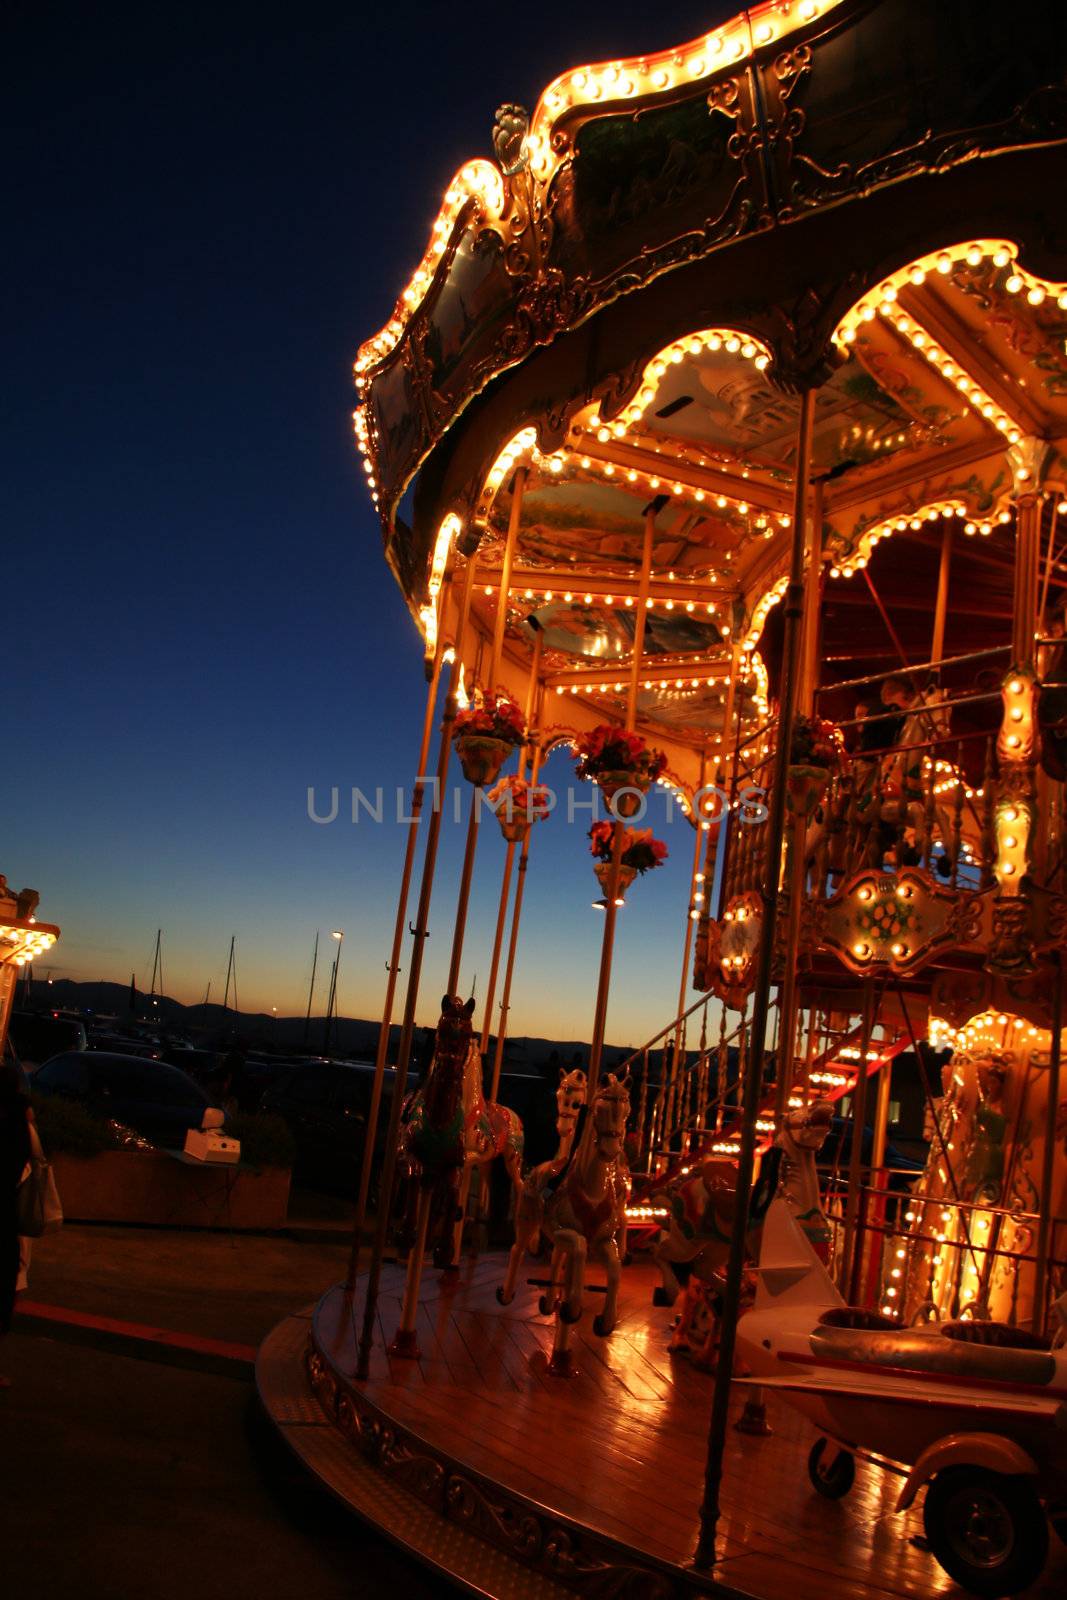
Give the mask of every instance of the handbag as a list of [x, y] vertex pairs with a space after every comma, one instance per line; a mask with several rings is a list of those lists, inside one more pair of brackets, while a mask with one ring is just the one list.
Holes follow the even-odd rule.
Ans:
[[35, 1123], [31, 1121], [29, 1125], [31, 1156], [27, 1172], [16, 1192], [17, 1231], [22, 1237], [37, 1238], [58, 1229], [63, 1223], [63, 1211], [52, 1167], [43, 1150]]

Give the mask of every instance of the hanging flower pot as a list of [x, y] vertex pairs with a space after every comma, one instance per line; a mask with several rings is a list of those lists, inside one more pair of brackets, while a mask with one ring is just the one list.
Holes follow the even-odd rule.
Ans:
[[[612, 807], [615, 817], [628, 819], [640, 812], [643, 795], [666, 768], [666, 758], [661, 751], [650, 750], [642, 735], [603, 723], [579, 739], [576, 771], [580, 778], [595, 781]], [[619, 793], [625, 790], [637, 790], [637, 793]]]
[[[621, 901], [635, 876], [659, 867], [667, 857], [667, 847], [662, 841], [654, 839], [650, 828], [638, 831], [627, 829], [622, 832], [616, 899]], [[607, 900], [610, 888], [616, 824], [600, 820], [589, 831], [591, 853], [595, 859], [594, 870]]]
[[791, 763], [788, 768], [786, 794], [787, 807], [792, 815], [804, 818], [811, 817], [825, 794], [830, 779], [830, 770], [825, 767], [799, 763]]
[[514, 774], [500, 779], [488, 794], [487, 799], [493, 807], [504, 839], [510, 843], [520, 843], [528, 828], [547, 817], [550, 811], [550, 802], [547, 790], [541, 785], [532, 785], [519, 775]]
[[525, 742], [527, 736], [522, 714], [515, 702], [501, 692], [476, 692], [473, 703], [456, 714], [452, 736], [466, 778], [475, 785], [483, 786], [494, 782], [511, 750]]
[[[616, 888], [616, 900], [624, 899], [626, 891], [637, 876], [637, 869], [620, 864]], [[605, 900], [609, 897], [611, 885], [612, 866], [610, 861], [606, 862], [597, 862], [594, 866], [594, 871], [603, 893]]]
[[454, 741], [464, 775], [473, 785], [482, 786], [495, 781], [504, 762], [514, 747], [508, 742], [491, 736], [471, 733], [461, 733]]
[[596, 780], [615, 816], [626, 820], [635, 816], [641, 808], [643, 796], [649, 788], [650, 779], [641, 773], [628, 770], [602, 772]]

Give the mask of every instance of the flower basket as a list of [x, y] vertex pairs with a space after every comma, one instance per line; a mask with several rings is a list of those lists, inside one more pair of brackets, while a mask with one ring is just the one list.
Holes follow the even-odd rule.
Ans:
[[[596, 781], [614, 815], [622, 819], [632, 818], [641, 810], [642, 798], [650, 786], [650, 778], [639, 771], [623, 770], [603, 772], [597, 776]], [[640, 791], [638, 793], [623, 791]]]
[[[661, 751], [650, 750], [642, 735], [602, 723], [579, 740], [576, 771], [580, 778], [596, 781], [617, 818], [631, 818], [641, 809], [643, 795], [666, 768], [666, 758]], [[624, 789], [636, 789], [639, 794], [625, 794], [613, 805], [614, 798]]]
[[489, 793], [488, 799], [493, 808], [504, 839], [510, 843], [521, 842], [528, 828], [549, 816], [551, 806], [548, 792], [543, 786], [531, 784], [516, 774], [500, 779]]
[[477, 786], [483, 786], [495, 781], [504, 763], [514, 746], [507, 741], [486, 735], [470, 733], [459, 733], [454, 742], [465, 778]]
[[809, 764], [791, 763], [788, 768], [786, 792], [787, 808], [794, 817], [811, 818], [825, 793], [830, 779], [830, 768]]
[[[616, 888], [616, 900], [625, 899], [625, 894], [637, 875], [637, 869], [620, 863]], [[595, 862], [594, 871], [603, 893], [605, 899], [609, 898], [611, 884], [612, 864], [608, 862]]]
[[[623, 829], [621, 844], [617, 898], [621, 900], [635, 876], [659, 867], [667, 857], [667, 847], [662, 841], [654, 839], [650, 828], [642, 830]], [[616, 824], [601, 821], [594, 824], [589, 831], [591, 853], [595, 859], [594, 870], [607, 898], [610, 886]]]
[[473, 703], [456, 714], [452, 737], [459, 755], [465, 777], [478, 787], [494, 782], [511, 750], [525, 742], [527, 735], [522, 714], [517, 704], [502, 692], [477, 692]]

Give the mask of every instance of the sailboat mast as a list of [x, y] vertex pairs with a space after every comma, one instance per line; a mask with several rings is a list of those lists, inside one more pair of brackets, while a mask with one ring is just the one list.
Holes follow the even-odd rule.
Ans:
[[319, 932], [316, 931], [313, 954], [313, 960], [308, 998], [303, 1041], [306, 1045], [308, 1040], [313, 997], [317, 966], [317, 959], [319, 943]]

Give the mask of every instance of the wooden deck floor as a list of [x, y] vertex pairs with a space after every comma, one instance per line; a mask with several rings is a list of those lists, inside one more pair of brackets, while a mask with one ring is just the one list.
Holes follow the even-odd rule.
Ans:
[[[494, 1299], [503, 1268], [502, 1257], [464, 1263], [458, 1281], [447, 1282], [431, 1269], [425, 1274], [418, 1330], [422, 1353], [418, 1360], [391, 1359], [385, 1351], [399, 1318], [402, 1269], [388, 1267], [383, 1277], [378, 1330], [369, 1381], [353, 1387], [381, 1413], [445, 1457], [531, 1503], [604, 1535], [655, 1563], [683, 1568], [693, 1554], [705, 1457], [712, 1380], [666, 1350], [671, 1312], [651, 1307], [652, 1270], [639, 1264], [625, 1271], [618, 1329], [608, 1341], [597, 1338], [586, 1315], [574, 1341], [578, 1376], [561, 1380], [546, 1375], [552, 1325], [537, 1313], [537, 1289], [523, 1279], [514, 1303], [504, 1310]], [[804, 1462], [815, 1435], [810, 1425], [775, 1399], [769, 1411], [773, 1436], [758, 1439], [730, 1430], [716, 1579], [729, 1589], [765, 1600], [863, 1597], [919, 1600], [960, 1594], [929, 1555], [912, 1541], [923, 1530], [917, 1510], [898, 1517], [892, 1509], [899, 1482], [860, 1463], [851, 1495], [839, 1502], [825, 1501], [810, 1488]], [[362, 1311], [336, 1288], [322, 1299], [314, 1319], [316, 1348], [344, 1386], [355, 1370], [354, 1328]], [[1067, 1570], [1063, 1551], [1054, 1538], [1048, 1569], [1033, 1597], [1063, 1596]]]

